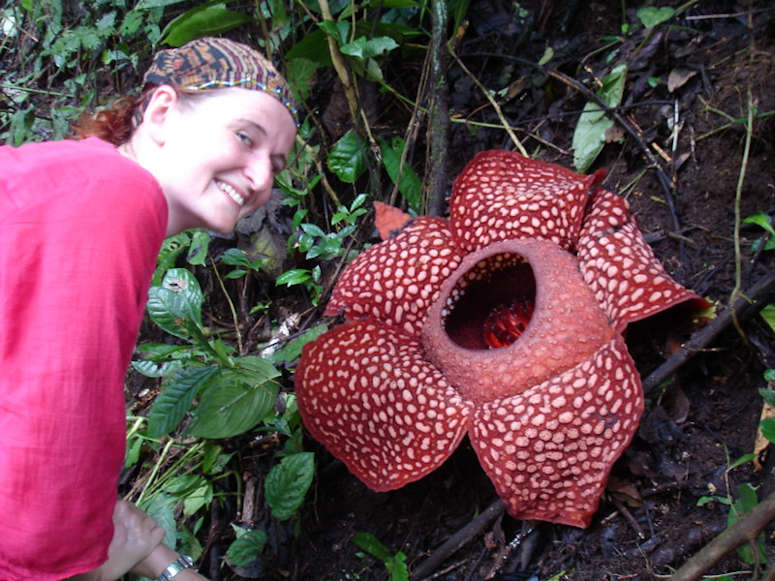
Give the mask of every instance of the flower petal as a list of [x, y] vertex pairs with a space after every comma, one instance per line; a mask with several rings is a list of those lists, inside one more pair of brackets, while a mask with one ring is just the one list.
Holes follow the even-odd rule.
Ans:
[[457, 243], [466, 250], [473, 251], [496, 241], [520, 238], [542, 238], [551, 240], [565, 249], [573, 247], [578, 236], [590, 188], [604, 178], [604, 171], [587, 176], [580, 175], [560, 166], [526, 158], [514, 152], [503, 150], [489, 150], [477, 154], [454, 182], [450, 204], [450, 220], [453, 234]]
[[349, 264], [340, 277], [325, 311], [325, 315], [334, 315], [343, 310], [347, 320], [371, 318], [391, 324], [412, 336], [419, 336], [427, 310], [437, 296], [440, 286], [457, 267], [462, 259], [462, 251], [453, 243], [447, 220], [439, 218], [420, 217], [414, 220], [396, 236], [374, 246], [365, 251]]
[[586, 528], [596, 510], [612, 465], [629, 444], [636, 430], [644, 405], [639, 376], [622, 337], [618, 335], [587, 361], [521, 394], [486, 404], [476, 411], [469, 436], [481, 463], [513, 517], [520, 519], [535, 519]]
[[341, 324], [305, 346], [295, 375], [297, 399], [304, 424], [314, 438], [345, 463], [352, 473], [377, 492], [391, 490], [423, 477], [441, 465], [454, 451], [468, 428], [473, 406], [462, 399], [439, 372], [425, 360], [418, 343], [394, 329], [367, 321]]
[[626, 200], [611, 192], [598, 187], [590, 209], [584, 221], [578, 245], [579, 264], [585, 280], [593, 290], [597, 299], [616, 326], [617, 331], [621, 332], [629, 323], [646, 318], [685, 301], [691, 301], [694, 308], [706, 308], [710, 303], [677, 283], [668, 275], [639, 230], [636, 219], [630, 214]]
[[383, 241], [397, 234], [411, 219], [410, 215], [397, 208], [376, 200], [373, 204], [375, 213], [374, 223]]

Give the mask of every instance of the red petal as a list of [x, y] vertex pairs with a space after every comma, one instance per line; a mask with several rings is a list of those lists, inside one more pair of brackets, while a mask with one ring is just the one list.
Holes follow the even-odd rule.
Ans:
[[377, 492], [391, 490], [423, 477], [441, 465], [454, 451], [468, 428], [472, 405], [463, 401], [441, 374], [425, 360], [418, 344], [396, 330], [369, 322], [362, 321], [340, 325], [305, 346], [295, 376], [298, 403], [304, 424], [313, 437], [344, 462], [352, 473]]
[[[553, 243], [544, 239], [500, 241], [466, 257], [458, 269], [443, 286], [438, 299], [429, 310], [423, 333], [423, 339], [428, 359], [438, 367], [463, 396], [477, 403], [483, 403], [517, 394], [562, 372], [587, 359], [614, 336], [614, 331], [597, 301], [579, 273], [576, 258]], [[467, 319], [484, 321], [484, 314], [490, 311], [487, 294], [500, 287], [497, 266], [507, 264], [521, 256], [528, 262], [535, 281], [535, 300], [533, 313], [525, 332], [511, 345], [494, 349], [460, 344], [459, 338], [451, 335], [446, 326], [457, 306], [464, 304], [468, 293], [473, 294], [477, 288], [483, 289], [475, 302], [484, 306], [481, 313], [466, 313]]]
[[710, 303], [677, 283], [668, 275], [641, 234], [634, 217], [630, 214], [627, 202], [620, 196], [598, 187], [592, 206], [584, 221], [578, 245], [579, 264], [585, 280], [593, 290], [597, 299], [620, 332], [631, 322], [646, 318], [685, 301], [693, 301], [696, 308], [706, 308]]
[[393, 235], [397, 234], [410, 220], [411, 216], [397, 208], [378, 201], [373, 203], [375, 211], [374, 223], [383, 241]]
[[622, 337], [618, 336], [582, 364], [519, 395], [489, 403], [476, 411], [470, 432], [472, 443], [484, 468], [513, 518], [534, 519], [586, 528], [596, 510], [612, 465], [629, 444], [636, 430], [644, 405], [639, 376]]
[[334, 315], [343, 310], [347, 320], [371, 318], [394, 325], [412, 336], [418, 336], [428, 308], [436, 298], [441, 285], [457, 267], [462, 258], [462, 252], [452, 241], [447, 220], [439, 218], [420, 217], [414, 220], [398, 235], [372, 247], [362, 253], [347, 267], [338, 280], [326, 309], [325, 315]]
[[604, 174], [598, 173], [588, 176], [580, 175], [560, 166], [530, 159], [513, 152], [502, 150], [489, 150], [476, 155], [454, 182], [450, 204], [450, 219], [453, 234], [458, 244], [469, 251], [481, 248], [495, 241], [519, 238], [542, 238], [551, 240], [566, 249], [571, 248], [577, 239], [588, 197], [590, 187], [601, 180]]

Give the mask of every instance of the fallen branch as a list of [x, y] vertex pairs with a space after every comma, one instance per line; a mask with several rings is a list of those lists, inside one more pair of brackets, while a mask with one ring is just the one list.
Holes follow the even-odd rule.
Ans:
[[452, 536], [414, 570], [413, 578], [422, 579], [432, 574], [440, 564], [479, 534], [493, 521], [505, 511], [505, 505], [502, 500], [498, 499], [489, 506], [476, 518]]
[[773, 492], [738, 521], [714, 539], [692, 557], [671, 577], [669, 581], [694, 581], [701, 578], [704, 573], [727, 554], [739, 546], [755, 540], [763, 528], [775, 518], [775, 492]]
[[672, 374], [691, 357], [705, 347], [720, 333], [732, 323], [734, 314], [739, 321], [756, 313], [766, 305], [768, 296], [775, 290], [775, 272], [771, 272], [757, 283], [747, 292], [735, 299], [732, 307], [723, 311], [703, 329], [697, 332], [677, 351], [648, 376], [643, 382], [643, 389], [646, 394], [659, 385]]

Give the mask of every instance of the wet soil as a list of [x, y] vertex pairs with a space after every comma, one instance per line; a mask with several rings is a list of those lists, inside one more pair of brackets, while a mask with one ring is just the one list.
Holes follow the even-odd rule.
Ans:
[[[472, 2], [469, 25], [457, 48], [458, 55], [487, 88], [513, 87], [513, 96], [501, 106], [528, 151], [540, 158], [570, 166], [572, 132], [586, 98], [580, 92], [533, 67], [549, 45], [554, 49], [553, 67], [592, 88], [614, 48], [602, 49], [607, 37], [620, 37], [615, 58], [630, 63], [630, 71], [621, 114], [637, 132], [638, 140], [626, 134], [608, 144], [592, 168], [607, 167], [606, 187], [625, 195], [657, 255], [675, 279], [724, 307], [736, 284], [735, 230], [737, 185], [743, 172], [738, 217], [775, 210], [775, 182], [773, 145], [775, 98], [775, 9], [771, 3], [700, 2], [647, 38], [642, 28], [622, 37], [620, 2], [524, 2], [519, 5], [491, 0]], [[663, 578], [727, 526], [727, 508], [721, 501], [697, 505], [703, 496], [736, 496], [739, 483], [758, 485], [760, 498], [775, 488], [770, 459], [763, 455], [764, 468], [756, 472], [750, 463], [727, 472], [730, 462], [752, 451], [763, 401], [756, 390], [765, 386], [763, 370], [775, 366], [772, 331], [756, 316], [742, 324], [748, 343], [731, 327], [649, 396], [640, 432], [615, 467], [608, 490], [588, 530], [537, 522], [523, 543], [509, 545], [527, 524], [502, 515], [427, 575], [445, 581], [547, 579], [586, 581]], [[371, 532], [393, 552], [404, 552], [411, 572], [449, 538], [498, 499], [467, 441], [434, 474], [389, 494], [371, 492], [315, 442], [307, 442], [316, 455], [320, 470], [297, 536], [277, 556], [265, 578], [330, 580], [355, 579], [380, 581], [391, 578], [382, 563], [360, 551], [350, 539], [358, 532]], [[630, 328], [628, 343], [644, 378], [686, 337], [684, 329], [661, 330]], [[449, 182], [477, 151], [495, 147], [513, 148], [503, 130], [452, 125]], [[498, 125], [499, 120], [472, 81], [452, 62], [449, 72], [450, 106], [458, 117]], [[741, 286], [744, 290], [772, 271], [773, 252], [752, 252], [751, 247], [764, 233], [759, 227], [744, 224], [739, 233]], [[708, 571], [714, 574], [745, 571], [734, 579], [753, 579], [753, 566], [733, 554]], [[756, 110], [749, 156], [743, 164], [747, 111], [752, 105]], [[376, 121], [390, 127], [392, 111], [386, 110]], [[656, 160], [668, 181], [663, 185], [651, 160]], [[627, 21], [635, 23], [634, 8], [627, 3]]]

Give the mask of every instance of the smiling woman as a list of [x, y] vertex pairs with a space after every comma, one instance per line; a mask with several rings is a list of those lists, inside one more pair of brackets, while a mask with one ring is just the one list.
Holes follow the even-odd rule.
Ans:
[[117, 579], [128, 571], [151, 578], [181, 581], [203, 578], [191, 570], [192, 562], [160, 543], [164, 533], [154, 520], [126, 502], [117, 502], [117, 484], [125, 450], [123, 378], [132, 354], [159, 248], [164, 237], [197, 226], [229, 233], [237, 221], [268, 201], [274, 175], [282, 169], [296, 135], [297, 118], [289, 87], [270, 62], [248, 46], [223, 39], [207, 38], [158, 53], [146, 74], [140, 96], [119, 98], [110, 108], [78, 122], [75, 140], [0, 147], [0, 435], [0, 514], [7, 516], [0, 523], [0, 580]]

